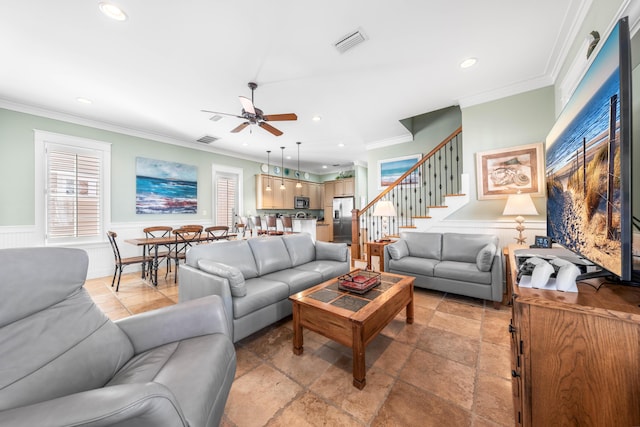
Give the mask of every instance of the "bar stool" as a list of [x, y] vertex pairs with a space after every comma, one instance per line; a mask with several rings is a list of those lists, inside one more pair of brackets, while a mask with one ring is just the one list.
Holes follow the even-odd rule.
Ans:
[[283, 231], [279, 231], [277, 228], [277, 219], [275, 215], [268, 215], [267, 218], [267, 230], [266, 230], [268, 235], [280, 235], [284, 234]]
[[281, 217], [282, 225], [284, 234], [293, 234], [292, 220], [291, 216], [287, 215], [285, 215]]

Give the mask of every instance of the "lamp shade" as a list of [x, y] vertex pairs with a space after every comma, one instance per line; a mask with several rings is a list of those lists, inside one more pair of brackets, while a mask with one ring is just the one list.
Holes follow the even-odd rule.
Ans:
[[382, 217], [395, 216], [397, 215], [395, 207], [391, 201], [382, 200], [377, 203], [372, 215]]
[[530, 195], [526, 194], [519, 193], [509, 195], [502, 215], [538, 215], [538, 213]]

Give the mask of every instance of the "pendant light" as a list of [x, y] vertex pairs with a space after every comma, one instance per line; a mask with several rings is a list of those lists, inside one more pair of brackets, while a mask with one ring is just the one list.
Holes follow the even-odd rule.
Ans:
[[302, 185], [300, 181], [300, 156], [299, 154], [300, 150], [300, 146], [301, 142], [296, 142], [296, 143], [298, 147], [298, 151], [297, 168], [297, 177], [298, 181], [296, 185], [296, 188], [302, 188]]
[[284, 147], [280, 147], [282, 156], [281, 157], [281, 183], [280, 190], [285, 190], [286, 188], [284, 184], [283, 176], [284, 174], [284, 165], [283, 167], [284, 151], [285, 147], [283, 146]]
[[271, 150], [267, 150], [268, 159], [267, 170], [267, 186], [265, 190], [269, 192], [272, 191], [270, 184], [270, 172], [269, 174], [270, 168], [270, 154]]

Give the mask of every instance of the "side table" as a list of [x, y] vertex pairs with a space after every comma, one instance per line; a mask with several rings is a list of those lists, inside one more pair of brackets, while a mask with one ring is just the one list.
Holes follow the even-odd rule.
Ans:
[[378, 256], [379, 258], [380, 272], [384, 272], [384, 246], [391, 243], [391, 241], [386, 241], [378, 242], [372, 241], [374, 242], [366, 242], [367, 248], [367, 266], [373, 270], [371, 260], [372, 256]]

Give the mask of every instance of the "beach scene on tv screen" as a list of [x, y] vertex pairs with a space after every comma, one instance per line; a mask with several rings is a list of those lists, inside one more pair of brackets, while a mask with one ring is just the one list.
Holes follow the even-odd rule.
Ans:
[[615, 274], [619, 275], [621, 270], [620, 177], [620, 81], [618, 31], [617, 26], [601, 49], [578, 86], [547, 138], [546, 155], [547, 214], [548, 232], [555, 240]]

